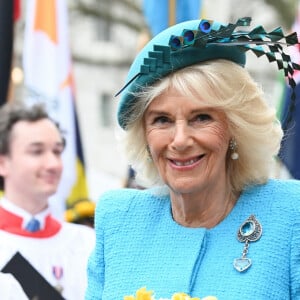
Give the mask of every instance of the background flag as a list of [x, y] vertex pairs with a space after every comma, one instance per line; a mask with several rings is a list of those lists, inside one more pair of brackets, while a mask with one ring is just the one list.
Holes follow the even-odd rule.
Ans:
[[57, 193], [51, 199], [51, 203], [54, 208], [54, 214], [62, 218], [67, 203], [71, 203], [81, 198], [87, 198], [88, 196], [86, 180], [84, 170], [84, 163], [75, 104], [74, 99], [74, 84], [72, 75], [71, 56], [69, 47], [68, 28], [68, 18], [67, 5], [65, 0], [27, 0], [27, 10], [25, 28], [24, 51], [23, 56], [24, 76], [24, 80], [26, 92], [26, 102], [30, 105], [39, 102], [44, 102], [52, 118], [58, 121], [66, 137], [67, 145], [63, 155], [64, 170], [60, 184]]
[[[300, 85], [300, 71], [296, 70], [294, 74], [294, 78], [297, 85], [295, 89], [296, 93], [296, 108], [293, 113], [293, 119], [288, 126], [284, 136], [279, 156], [281, 160], [289, 172], [291, 176], [297, 179], [300, 179], [300, 158], [299, 154], [300, 146]], [[287, 113], [288, 107], [290, 102], [291, 88], [286, 85], [283, 101], [281, 105], [281, 111], [280, 115], [282, 121], [284, 124]], [[295, 46], [289, 47], [291, 56], [294, 62], [300, 64], [300, 50], [299, 45]], [[292, 28], [292, 31], [296, 31], [299, 38], [300, 34], [300, 7], [298, 4], [298, 10], [296, 13], [296, 19]]]
[[14, 10], [13, 14], [14, 20], [15, 21], [16, 21], [20, 18], [21, 12], [21, 3], [20, 1], [22, 0], [13, 0]]
[[185, 21], [195, 19], [199, 19], [201, 15], [202, 0], [159, 0], [161, 1], [153, 0], [143, 0], [143, 10], [147, 24], [148, 25], [152, 35], [153, 36], [157, 34], [169, 26]]

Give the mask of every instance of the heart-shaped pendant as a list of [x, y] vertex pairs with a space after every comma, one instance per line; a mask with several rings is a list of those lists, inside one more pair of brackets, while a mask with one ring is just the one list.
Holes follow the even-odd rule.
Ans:
[[235, 258], [233, 264], [235, 269], [239, 272], [243, 272], [247, 270], [251, 265], [252, 263], [251, 264], [251, 259], [247, 258], [237, 258], [236, 260]]

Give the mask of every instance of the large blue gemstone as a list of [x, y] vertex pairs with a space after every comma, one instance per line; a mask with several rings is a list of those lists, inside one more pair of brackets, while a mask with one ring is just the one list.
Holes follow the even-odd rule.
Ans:
[[255, 230], [255, 226], [254, 222], [250, 221], [248, 221], [244, 223], [241, 227], [240, 231], [243, 236], [247, 236], [251, 235], [254, 231]]

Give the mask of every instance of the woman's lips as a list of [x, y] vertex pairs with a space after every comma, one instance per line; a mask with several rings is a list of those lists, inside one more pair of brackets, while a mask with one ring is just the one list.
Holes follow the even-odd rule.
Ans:
[[204, 154], [193, 158], [182, 160], [184, 159], [177, 160], [179, 159], [169, 159], [173, 165], [174, 164], [176, 166], [180, 167], [185, 166], [190, 166], [196, 163], [204, 157]]

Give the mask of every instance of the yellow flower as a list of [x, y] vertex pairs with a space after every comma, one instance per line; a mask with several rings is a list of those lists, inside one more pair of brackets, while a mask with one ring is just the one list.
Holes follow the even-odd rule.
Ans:
[[151, 300], [151, 298], [153, 294], [153, 292], [152, 291], [148, 291], [147, 292], [146, 287], [144, 287], [140, 288], [140, 289], [136, 291], [136, 297], [132, 296], [133, 295], [129, 296], [125, 296], [124, 299], [125, 300]]
[[172, 300], [199, 300], [201, 299], [196, 297], [192, 298], [188, 295], [185, 293], [176, 293], [172, 296]]
[[67, 210], [66, 209], [64, 217], [67, 222], [74, 222], [86, 217], [93, 217], [94, 215], [96, 204], [94, 202], [87, 199], [83, 199], [74, 204], [74, 205]]
[[[152, 297], [153, 295], [153, 291], [148, 291], [147, 292], [146, 287], [143, 287], [136, 291], [136, 296], [131, 295], [129, 296], [124, 296], [124, 300], [156, 300]], [[196, 297], [190, 297], [188, 294], [184, 293], [180, 292], [182, 293], [176, 293], [172, 296], [171, 300], [201, 300], [200, 298]], [[216, 297], [212, 296], [208, 296], [204, 298], [201, 299], [204, 300], [218, 300]]]

